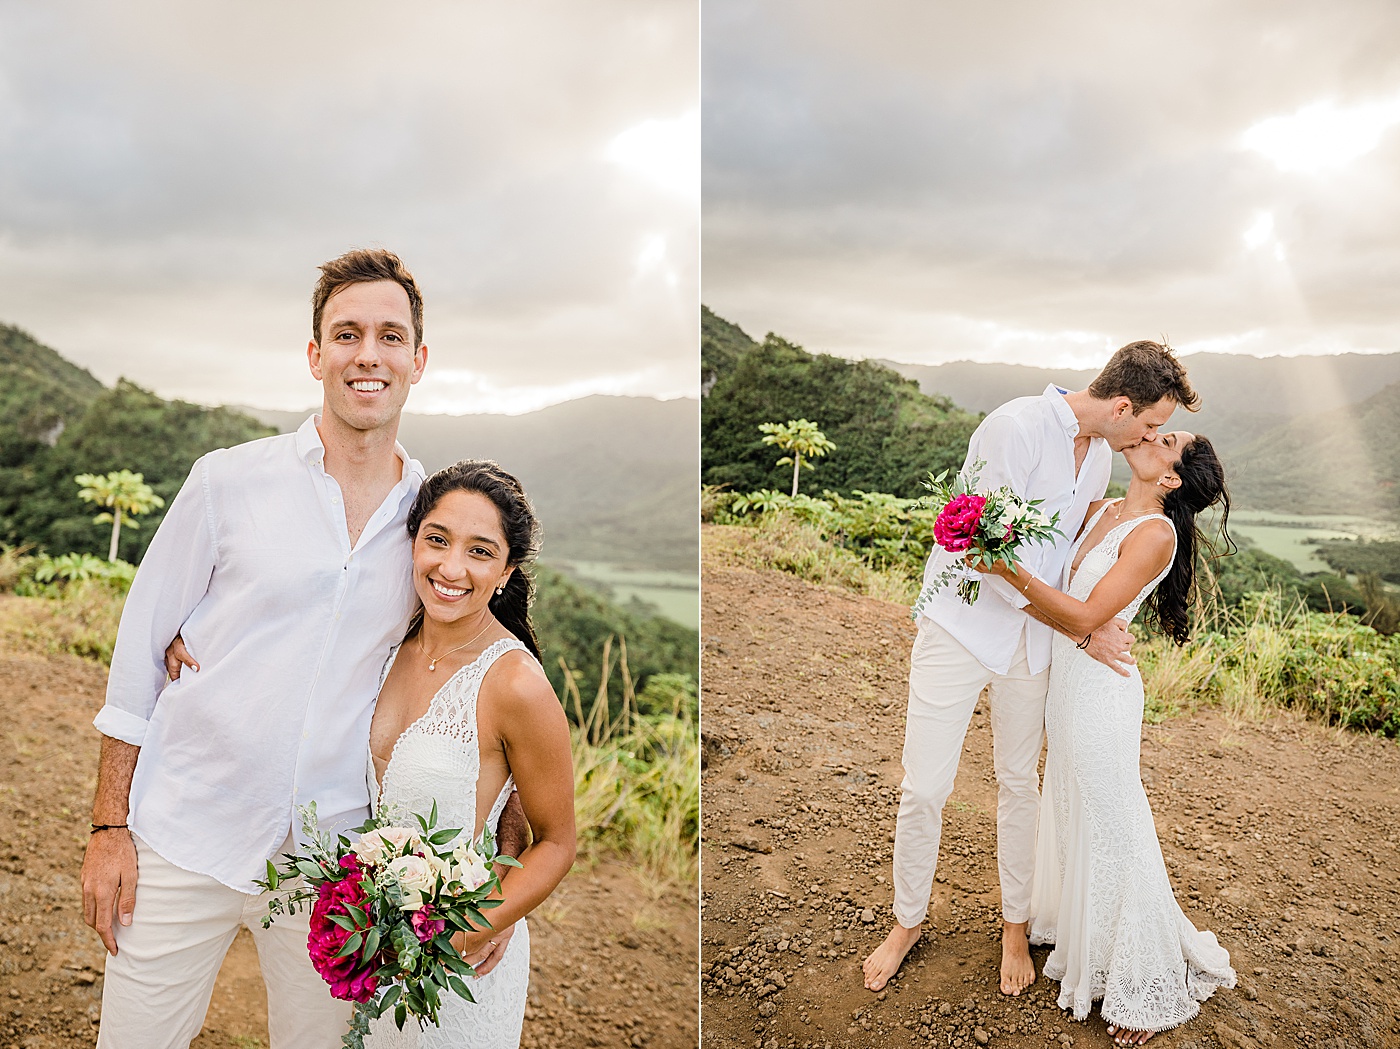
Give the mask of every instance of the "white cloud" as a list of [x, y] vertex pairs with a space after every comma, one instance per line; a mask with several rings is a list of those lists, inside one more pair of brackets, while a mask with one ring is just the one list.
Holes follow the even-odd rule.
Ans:
[[1343, 107], [1329, 100], [1312, 103], [1290, 115], [1267, 118], [1249, 127], [1241, 136], [1241, 145], [1268, 158], [1282, 171], [1312, 174], [1343, 167], [1376, 149], [1385, 133], [1400, 123], [1400, 97]]

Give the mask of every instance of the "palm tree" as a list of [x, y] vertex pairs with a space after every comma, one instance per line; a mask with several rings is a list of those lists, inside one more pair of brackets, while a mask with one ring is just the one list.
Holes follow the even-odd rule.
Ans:
[[96, 524], [111, 523], [113, 527], [108, 560], [116, 562], [121, 529], [124, 523], [133, 528], [139, 527], [134, 517], [165, 505], [164, 501], [144, 481], [143, 475], [123, 469], [102, 475], [84, 474], [75, 477], [75, 482], [81, 486], [79, 497], [97, 505], [107, 507], [108, 511], [95, 516], [93, 520]]
[[775, 445], [789, 454], [778, 460], [776, 465], [786, 465], [790, 463], [794, 466], [792, 492], [793, 497], [797, 497], [800, 469], [804, 467], [813, 468], [810, 459], [825, 455], [837, 447], [819, 429], [817, 424], [803, 418], [782, 423], [761, 423], [758, 428], [764, 433], [763, 443]]

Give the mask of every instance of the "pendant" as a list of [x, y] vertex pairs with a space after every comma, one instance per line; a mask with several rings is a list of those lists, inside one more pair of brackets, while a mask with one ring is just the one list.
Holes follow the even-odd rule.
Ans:
[[430, 662], [428, 669], [431, 672], [435, 671], [436, 660], [430, 661]]

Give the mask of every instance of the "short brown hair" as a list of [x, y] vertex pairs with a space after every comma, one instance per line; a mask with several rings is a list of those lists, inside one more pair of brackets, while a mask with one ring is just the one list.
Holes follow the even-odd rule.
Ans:
[[325, 306], [330, 297], [351, 284], [384, 281], [392, 281], [404, 288], [409, 300], [416, 347], [423, 344], [423, 300], [415, 279], [396, 255], [383, 249], [354, 249], [320, 266], [321, 275], [313, 292], [312, 300], [313, 312], [312, 319], [313, 339], [319, 344], [321, 337], [321, 326]]
[[1126, 396], [1131, 402], [1134, 414], [1138, 414], [1168, 396], [1188, 411], [1196, 411], [1199, 405], [1199, 395], [1192, 389], [1185, 369], [1177, 360], [1172, 349], [1164, 344], [1145, 340], [1127, 344], [1117, 351], [1088, 388], [1090, 394], [1101, 401]]

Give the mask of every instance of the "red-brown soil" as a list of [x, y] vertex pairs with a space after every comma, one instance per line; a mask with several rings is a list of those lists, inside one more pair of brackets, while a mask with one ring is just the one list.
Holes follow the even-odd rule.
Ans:
[[[704, 533], [703, 674], [702, 1019], [706, 1049], [807, 1049], [843, 1046], [1110, 1046], [1098, 1013], [1078, 1025], [1054, 1006], [1058, 985], [1041, 978], [1022, 998], [1008, 999], [997, 991], [1000, 916], [995, 860], [995, 787], [985, 706], [973, 717], [954, 794], [948, 805], [931, 915], [934, 932], [915, 947], [898, 978], [879, 996], [863, 990], [859, 964], [891, 922], [890, 856], [899, 795], [908, 649], [915, 630], [905, 607], [812, 586], [787, 575], [743, 568], [726, 551], [745, 541], [740, 530], [710, 528]], [[1339, 733], [1289, 716], [1242, 724], [1204, 708], [1143, 729], [1142, 772], [1178, 899], [1195, 925], [1213, 930], [1230, 952], [1240, 985], [1211, 997], [1195, 1020], [1152, 1041], [1163, 1049], [1248, 1049], [1255, 1046], [1400, 1046], [1400, 748], [1393, 742]], [[1047, 951], [1034, 950], [1038, 970]]]
[[[0, 650], [0, 701], [6, 714], [4, 736], [0, 741], [0, 1048], [37, 1049], [93, 1045], [99, 1023], [104, 952], [95, 934], [83, 924], [78, 881], [95, 778], [98, 737], [90, 722], [102, 702], [106, 669], [86, 660], [16, 651], [15, 644]], [[697, 1043], [696, 959], [698, 934], [693, 888], [654, 895], [622, 863], [604, 860], [591, 868], [581, 863], [531, 918], [532, 976], [523, 1046], [645, 1046], [649, 1049], [688, 1049]], [[267, 1044], [264, 990], [250, 936], [242, 932], [224, 962], [197, 1049], [253, 1049]]]

